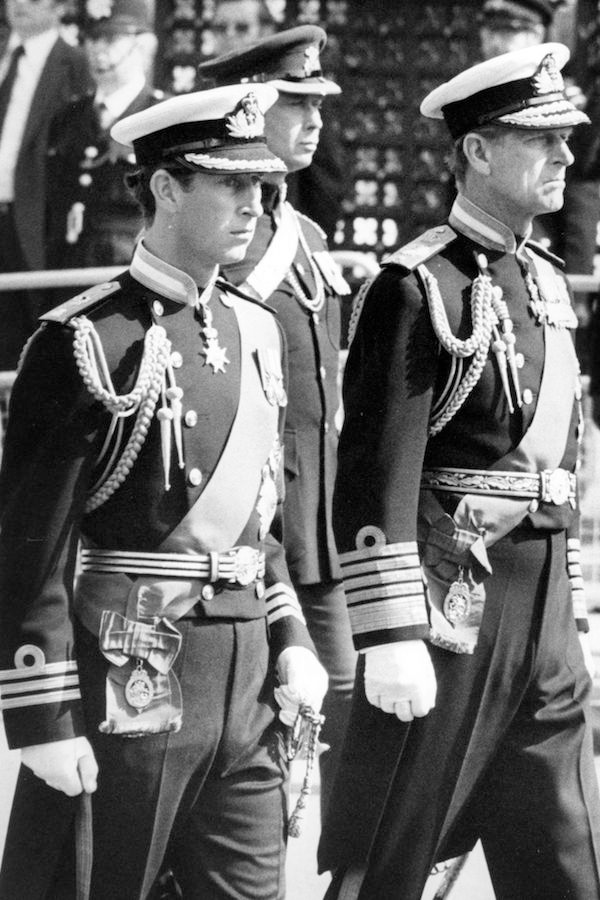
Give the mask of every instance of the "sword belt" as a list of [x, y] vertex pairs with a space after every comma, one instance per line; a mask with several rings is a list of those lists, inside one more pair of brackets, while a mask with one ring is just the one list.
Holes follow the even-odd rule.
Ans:
[[498, 471], [442, 467], [422, 471], [421, 479], [421, 489], [443, 491], [461, 494], [481, 494], [491, 496], [508, 496], [516, 498], [530, 498], [538, 501], [559, 506], [568, 502], [575, 509], [577, 478], [575, 474], [561, 468], [544, 470], [538, 473], [511, 471]]
[[265, 553], [249, 546], [239, 546], [223, 552], [212, 552], [194, 555], [170, 553], [123, 551], [88, 548], [82, 548], [80, 558], [82, 572], [104, 572], [154, 576], [161, 578], [177, 577], [182, 578], [199, 578], [212, 583], [223, 581], [245, 586], [265, 576]]

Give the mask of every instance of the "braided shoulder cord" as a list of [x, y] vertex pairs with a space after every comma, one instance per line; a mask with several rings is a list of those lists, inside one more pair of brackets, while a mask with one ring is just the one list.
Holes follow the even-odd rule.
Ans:
[[166, 333], [162, 326], [153, 325], [146, 334], [140, 369], [135, 385], [129, 393], [124, 395], [117, 395], [111, 379], [101, 342], [92, 322], [83, 315], [72, 320], [75, 328], [74, 345], [74, 353], [78, 369], [86, 386], [92, 395], [98, 400], [113, 414], [127, 415], [135, 412], [148, 389], [149, 383], [153, 376], [156, 358], [155, 349], [161, 341], [166, 341]]
[[368, 292], [373, 282], [377, 276], [372, 276], [361, 285], [353, 302], [348, 328], [348, 346], [349, 348], [354, 338], [361, 312]]
[[492, 335], [493, 325], [498, 321], [492, 306], [493, 290], [490, 277], [480, 273], [473, 282], [471, 294], [471, 313], [473, 325], [473, 332], [467, 340], [461, 340], [452, 335], [437, 279], [423, 264], [417, 269], [425, 287], [433, 328], [442, 347], [452, 356], [462, 358], [473, 356], [469, 369], [445, 407], [442, 415], [431, 420], [429, 430], [430, 437], [437, 434], [448, 424], [463, 404], [480, 379], [488, 356]]
[[491, 334], [491, 323], [489, 319], [492, 308], [492, 290], [490, 277], [480, 273], [473, 282], [471, 294], [471, 312], [473, 327], [473, 332], [467, 340], [460, 340], [452, 334], [437, 279], [424, 265], [419, 265], [418, 271], [424, 283], [428, 298], [431, 317], [433, 326], [440, 343], [449, 354], [462, 358], [472, 356], [485, 338], [486, 330], [489, 324]]
[[162, 326], [152, 325], [146, 334], [139, 373], [133, 388], [127, 395], [117, 395], [112, 382], [102, 345], [93, 325], [86, 317], [79, 317], [73, 320], [75, 326], [74, 353], [77, 365], [85, 385], [93, 396], [103, 404], [113, 417], [112, 428], [115, 420], [124, 418], [137, 412], [136, 420], [126, 445], [111, 474], [89, 498], [85, 508], [86, 513], [95, 510], [110, 498], [125, 480], [134, 464], [145, 441], [161, 391], [169, 359], [171, 345]]

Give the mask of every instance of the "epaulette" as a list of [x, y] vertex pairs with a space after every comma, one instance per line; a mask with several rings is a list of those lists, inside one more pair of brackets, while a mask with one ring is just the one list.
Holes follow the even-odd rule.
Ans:
[[442, 250], [457, 238], [457, 233], [448, 225], [442, 225], [428, 230], [418, 237], [382, 260], [381, 267], [397, 265], [411, 271], [423, 264]]
[[226, 293], [231, 293], [242, 299], [253, 303], [263, 308], [276, 315], [277, 315], [277, 311], [272, 307], [267, 304], [258, 297], [247, 293], [231, 283], [221, 276], [219, 276], [215, 282], [215, 288]]
[[309, 217], [303, 213], [294, 208], [297, 216], [302, 219], [309, 223], [318, 233], [322, 240], [327, 241], [327, 236], [323, 229], [313, 220]]
[[110, 281], [91, 287], [83, 292], [41, 316], [39, 320], [54, 322], [61, 324], [68, 324], [71, 319], [84, 313], [88, 313], [102, 304], [114, 293], [121, 288], [120, 282]]
[[556, 266], [561, 269], [565, 269], [565, 261], [553, 253], [542, 244], [536, 241], [528, 239], [525, 243], [525, 245], [533, 250], [538, 254]]

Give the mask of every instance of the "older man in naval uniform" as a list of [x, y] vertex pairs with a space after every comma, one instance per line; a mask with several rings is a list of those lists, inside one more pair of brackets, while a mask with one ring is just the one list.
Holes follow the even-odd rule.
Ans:
[[[275, 308], [288, 342], [290, 387], [284, 439], [286, 496], [283, 508], [285, 549], [292, 579], [320, 658], [328, 673], [330, 687], [323, 709], [326, 719], [321, 738], [330, 749], [320, 756], [322, 808], [326, 807], [349, 713], [356, 663], [331, 521], [331, 509], [336, 466], [337, 432], [335, 417], [339, 404], [338, 374], [340, 338], [340, 295], [350, 291], [327, 247], [325, 235], [317, 225], [285, 201], [285, 184], [263, 184], [263, 214], [258, 221], [256, 234], [243, 261], [225, 268], [227, 278]], [[222, 84], [239, 81], [272, 83], [280, 95], [265, 117], [265, 135], [270, 149], [285, 162], [288, 172], [298, 172], [310, 166], [319, 141], [326, 98], [341, 91], [336, 84], [322, 75], [319, 55], [327, 41], [324, 30], [310, 24], [290, 29], [200, 65], [200, 72]]]
[[321, 867], [336, 872], [327, 897], [419, 900], [433, 863], [465, 853], [480, 838], [498, 900], [591, 900], [599, 897], [600, 811], [589, 720], [589, 652], [577, 533], [577, 459], [582, 430], [579, 377], [572, 337], [576, 323], [560, 261], [528, 241], [533, 216], [561, 206], [572, 128], [588, 119], [565, 98], [561, 71], [569, 52], [562, 44], [551, 43], [499, 56], [469, 69], [432, 92], [420, 106], [424, 116], [444, 118], [455, 142], [454, 168], [459, 192], [448, 221], [390, 256], [356, 308], [344, 391], [345, 413], [333, 516], [354, 636], [361, 658], [347, 740], [320, 849]]
[[327, 678], [315, 655], [276, 535], [286, 381], [282, 334], [272, 311], [218, 278], [218, 266], [242, 258], [260, 215], [260, 177], [285, 168], [263, 142], [264, 111], [277, 99], [273, 87], [230, 87], [173, 98], [118, 122], [113, 138], [134, 149], [139, 168], [131, 182], [144, 210], [146, 229], [129, 268], [118, 280], [93, 288], [50, 313], [28, 346], [14, 389], [1, 476], [2, 534], [0, 549], [1, 703], [9, 746], [22, 749], [22, 763], [7, 839], [0, 889], [2, 897], [75, 897], [73, 869], [77, 876], [77, 896], [130, 900], [148, 896], [166, 854], [185, 895], [213, 900], [234, 896], [280, 900], [284, 895], [284, 849], [286, 833], [286, 762], [276, 700], [283, 696], [288, 721], [303, 700], [318, 712]]

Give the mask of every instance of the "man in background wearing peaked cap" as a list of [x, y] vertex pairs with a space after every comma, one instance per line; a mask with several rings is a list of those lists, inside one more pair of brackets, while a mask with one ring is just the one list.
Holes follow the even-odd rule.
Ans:
[[93, 90], [73, 96], [53, 121], [49, 137], [48, 160], [48, 180], [49, 190], [47, 226], [49, 268], [128, 265], [142, 224], [140, 207], [126, 189], [125, 178], [135, 167], [135, 156], [110, 138], [110, 128], [118, 120], [155, 104], [165, 97], [147, 83], [148, 60], [154, 57], [156, 42], [148, 0], [115, 0], [110, 5], [88, 0], [84, 23], [84, 45], [95, 86]]
[[[225, 270], [228, 278], [275, 308], [288, 340], [290, 385], [284, 442], [286, 487], [284, 510], [284, 544], [290, 571], [313, 639], [330, 679], [330, 690], [323, 709], [326, 719], [321, 739], [332, 748], [320, 756], [322, 808], [326, 804], [349, 709], [355, 666], [355, 661], [331, 522], [331, 502], [335, 475], [337, 440], [335, 416], [340, 401], [337, 383], [340, 339], [340, 293], [347, 293], [347, 287], [327, 249], [326, 239], [318, 226], [285, 202], [285, 183], [263, 184], [263, 215], [244, 261]], [[327, 37], [320, 27], [307, 25], [293, 28], [201, 65], [200, 73], [221, 83], [239, 81], [271, 83], [279, 92], [279, 99], [266, 115], [265, 134], [270, 149], [283, 159], [290, 173], [309, 166], [318, 144], [325, 98], [338, 93], [340, 88], [322, 75], [319, 56]]]
[[316, 657], [278, 540], [283, 420], [287, 397], [283, 335], [273, 313], [219, 277], [219, 267], [243, 258], [260, 215], [260, 178], [285, 169], [263, 140], [264, 113], [278, 96], [268, 85], [240, 85], [175, 97], [118, 121], [111, 136], [135, 154], [138, 167], [129, 180], [144, 212], [145, 229], [128, 270], [113, 282], [96, 286], [53, 310], [28, 345], [14, 388], [0, 476], [2, 523], [0, 546], [0, 700], [9, 747], [21, 749], [22, 759], [0, 877], [1, 897], [90, 897], [98, 900], [147, 899], [167, 857], [185, 896], [217, 900], [234, 897], [284, 898], [287, 757], [282, 724], [309, 712], [313, 744], [327, 677]]
[[581, 389], [572, 335], [577, 323], [559, 260], [530, 240], [533, 216], [561, 207], [567, 167], [574, 161], [567, 144], [573, 129], [589, 120], [566, 98], [561, 72], [570, 52], [563, 44], [549, 43], [506, 54], [476, 65], [437, 88], [420, 104], [423, 115], [445, 121], [455, 143], [453, 166], [459, 192], [448, 220], [388, 257], [356, 307], [344, 386], [345, 417], [334, 501], [334, 524], [355, 643], [360, 659], [351, 719], [319, 851], [321, 868], [335, 871], [327, 897], [348, 900], [419, 900], [433, 864], [465, 854], [481, 840], [497, 900], [590, 900], [600, 898], [600, 804], [593, 757], [589, 699], [593, 667], [579, 554], [577, 474], [581, 423]]
[[525, 48], [544, 42], [548, 37], [548, 31], [553, 21], [556, 9], [562, 0], [508, 0], [485, 0], [482, 6], [480, 18], [480, 37], [483, 59], [490, 59], [503, 53]]
[[[568, 171], [563, 206], [558, 212], [539, 216], [534, 224], [534, 236], [564, 261], [567, 273], [588, 274], [593, 273], [596, 250], [597, 226], [600, 219], [600, 205], [597, 127], [578, 130], [573, 137], [572, 145], [575, 161]], [[487, 59], [512, 50], [537, 45], [548, 39], [548, 33], [552, 31], [556, 14], [563, 4], [561, 0], [486, 0], [482, 9], [479, 31], [483, 58]], [[566, 94], [574, 104], [586, 111], [596, 126], [597, 103], [588, 104], [588, 99], [572, 79], [565, 77]], [[589, 313], [582, 307], [578, 312], [585, 322]]]

